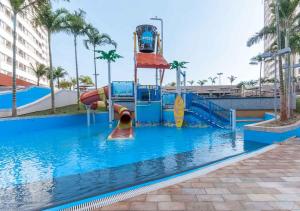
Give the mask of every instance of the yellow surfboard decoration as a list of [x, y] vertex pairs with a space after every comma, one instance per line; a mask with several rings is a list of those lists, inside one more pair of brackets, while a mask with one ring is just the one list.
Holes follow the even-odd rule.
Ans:
[[175, 123], [177, 128], [181, 128], [183, 124], [184, 114], [184, 102], [181, 96], [178, 95], [175, 100], [174, 107], [174, 115]]

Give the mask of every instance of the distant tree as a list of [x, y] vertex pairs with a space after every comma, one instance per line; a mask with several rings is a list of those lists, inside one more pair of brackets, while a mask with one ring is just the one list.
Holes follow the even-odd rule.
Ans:
[[172, 82], [168, 84], [169, 86], [174, 87], [176, 86], [176, 82]]
[[35, 74], [37, 78], [37, 86], [40, 86], [40, 80], [43, 76], [47, 75], [47, 73], [49, 69], [48, 67], [47, 67], [43, 64], [36, 64], [34, 67], [31, 63], [30, 66], [31, 64], [31, 68]]
[[228, 77], [229, 80], [232, 87], [233, 82], [238, 78], [232, 75]]
[[89, 76], [85, 76], [81, 75], [79, 78], [79, 80], [81, 84], [90, 85], [94, 85], [92, 78]]
[[189, 81], [188, 82], [192, 87], [195, 81], [194, 80], [191, 80]]
[[63, 80], [60, 82], [60, 88], [65, 89], [70, 89], [71, 91], [72, 86], [72, 82], [71, 81]]
[[54, 77], [57, 81], [57, 85], [59, 89], [60, 87], [60, 79], [63, 78], [68, 75], [67, 71], [63, 70], [65, 69], [60, 66], [58, 67], [56, 67], [53, 72], [54, 76]]
[[76, 78], [71, 78], [70, 81], [72, 85], [72, 89], [74, 90], [77, 84], [77, 82]]
[[198, 80], [197, 83], [200, 87], [201, 86], [205, 85], [206, 82], [207, 84], [207, 80]]
[[208, 79], [210, 80], [212, 85], [214, 85], [216, 83], [216, 79], [219, 77], [209, 77]]

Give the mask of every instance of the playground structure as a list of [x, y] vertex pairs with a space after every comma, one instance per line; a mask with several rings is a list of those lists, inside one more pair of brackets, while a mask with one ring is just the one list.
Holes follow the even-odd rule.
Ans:
[[[113, 119], [118, 120], [117, 126], [108, 137], [108, 139], [128, 139], [133, 138], [133, 126], [150, 125], [175, 125], [179, 127], [192, 125], [209, 126], [235, 130], [235, 111], [223, 108], [204, 98], [194, 93], [188, 92], [180, 87], [182, 77], [184, 86], [186, 82], [186, 72], [179, 69], [176, 70], [176, 93], [163, 92], [162, 87], [165, 71], [170, 69], [170, 65], [163, 56], [160, 41], [160, 36], [155, 26], [149, 25], [139, 25], [134, 33], [134, 81], [112, 81], [110, 87], [106, 87], [82, 94], [80, 99], [87, 107], [88, 120], [89, 118], [90, 109], [94, 110], [100, 107], [109, 107], [109, 120], [111, 126]], [[155, 85], [143, 85], [138, 82], [138, 70], [142, 68], [145, 69], [155, 69]]]

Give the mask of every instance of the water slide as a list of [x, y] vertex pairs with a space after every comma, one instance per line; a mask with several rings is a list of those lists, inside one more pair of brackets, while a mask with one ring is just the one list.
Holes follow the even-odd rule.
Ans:
[[[109, 140], [131, 139], [133, 138], [132, 119], [130, 111], [125, 107], [121, 105], [117, 104], [114, 104], [113, 107], [114, 108], [114, 112], [118, 114], [119, 118], [119, 119], [118, 123], [116, 127], [108, 137]], [[83, 104], [90, 106], [91, 109], [95, 110], [98, 108], [103, 107], [107, 107], [108, 92], [108, 88], [106, 85], [105, 87], [95, 90], [84, 93], [81, 95], [80, 100]]]

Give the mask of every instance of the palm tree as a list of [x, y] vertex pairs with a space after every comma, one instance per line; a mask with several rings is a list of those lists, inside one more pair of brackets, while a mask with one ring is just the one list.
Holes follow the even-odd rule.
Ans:
[[86, 34], [88, 38], [84, 40], [85, 47], [89, 50], [91, 48], [88, 46], [91, 46], [93, 50], [94, 69], [94, 73], [95, 79], [94, 78], [95, 83], [95, 87], [97, 90], [98, 86], [97, 79], [98, 74], [97, 73], [96, 54], [96, 48], [97, 46], [101, 46], [109, 44], [113, 45], [115, 48], [116, 50], [117, 44], [117, 43], [111, 39], [109, 35], [105, 34], [101, 34], [97, 29], [90, 25], [88, 25], [86, 29]]
[[87, 85], [94, 85], [94, 84], [90, 76], [85, 76], [81, 75], [79, 78], [80, 83]]
[[212, 85], [214, 85], [216, 83], [216, 79], [219, 77], [209, 77], [208, 79], [210, 80]]
[[73, 91], [74, 90], [77, 84], [77, 82], [76, 78], [71, 78], [70, 80]]
[[262, 76], [262, 67], [263, 59], [261, 55], [262, 54], [260, 54], [252, 58], [251, 59], [250, 65], [251, 64], [255, 64], [260, 63], [260, 67], [259, 78], [259, 91], [261, 97], [261, 92], [262, 86], [261, 82]]
[[65, 20], [64, 24], [64, 28], [68, 33], [72, 34], [74, 39], [75, 59], [76, 74], [77, 94], [77, 104], [78, 110], [80, 110], [79, 97], [80, 99], [79, 80], [78, 64], [77, 45], [77, 40], [79, 36], [81, 36], [86, 35], [87, 27], [87, 25], [85, 21], [85, 12], [82, 10], [78, 10], [80, 11], [75, 11], [72, 15], [71, 13], [67, 14]]
[[231, 87], [232, 85], [232, 83], [238, 78], [232, 75], [228, 77], [228, 78], [230, 82]]
[[172, 82], [168, 84], [169, 86], [174, 87], [176, 86], [176, 82]]
[[63, 89], [70, 89], [71, 91], [72, 83], [71, 81], [68, 81], [64, 79], [64, 81], [63, 79], [60, 83], [60, 87]]
[[30, 66], [31, 64], [31, 68], [34, 72], [37, 78], [37, 86], [40, 86], [40, 78], [41, 78], [46, 75], [49, 69], [48, 67], [47, 67], [43, 64], [36, 64], [34, 67], [31, 63]]
[[63, 25], [65, 16], [68, 12], [64, 9], [59, 9], [55, 11], [52, 11], [52, 8], [50, 4], [46, 4], [42, 6], [41, 6], [38, 12], [37, 11], [37, 15], [33, 20], [36, 25], [44, 27], [47, 31], [48, 41], [49, 63], [49, 75], [48, 79], [50, 80], [51, 96], [51, 112], [55, 114], [55, 106], [54, 85], [53, 65], [52, 58], [52, 49], [51, 42], [52, 34], [63, 30]]
[[122, 56], [116, 53], [116, 50], [111, 50], [107, 52], [103, 51], [95, 51], [101, 54], [100, 55], [100, 56], [96, 58], [99, 59], [107, 61], [108, 67], [108, 82], [109, 106], [109, 121], [111, 125], [112, 119], [112, 107], [111, 84], [111, 62], [116, 62], [116, 60], [122, 58]]
[[59, 66], [53, 70], [53, 74], [55, 79], [57, 79], [57, 87], [60, 88], [60, 79], [63, 78], [68, 75], [67, 71], [63, 70], [65, 69]]
[[[291, 38], [295, 36], [299, 33], [299, 27], [300, 13], [297, 9], [300, 3], [300, 0], [276, 0], [276, 2], [271, 4], [271, 10], [273, 14], [271, 24], [265, 26], [257, 33], [248, 40], [247, 44], [249, 47], [265, 38], [270, 37], [277, 35], [277, 41], [274, 42], [277, 47], [277, 49], [280, 49], [289, 47], [294, 48], [290, 45], [291, 43]], [[284, 74], [282, 64], [282, 56], [278, 55], [279, 65], [279, 70], [280, 92], [281, 103], [280, 108], [280, 120], [285, 121], [289, 118], [289, 114], [287, 106], [287, 88], [290, 82], [289, 77], [290, 76], [286, 76], [286, 80], [284, 80]], [[290, 67], [290, 59], [288, 55], [287, 62]], [[286, 71], [288, 75], [290, 71]]]
[[195, 81], [194, 80], [191, 80], [189, 81], [188, 82], [192, 87]]
[[199, 86], [203, 86], [206, 82], [207, 84], [207, 80], [198, 80], [197, 83]]
[[180, 62], [175, 60], [171, 63], [170, 64], [170, 69], [175, 69], [176, 71], [176, 88], [177, 94], [180, 94], [181, 90], [180, 92], [180, 75], [181, 69], [187, 68], [186, 67], [185, 65], [189, 63], [185, 61], [182, 61]]
[[24, 13], [22, 14], [29, 12], [29, 9], [33, 10], [33, 14], [34, 13], [38, 10], [39, 6], [40, 6], [48, 2], [48, 0], [9, 0], [13, 15], [12, 19], [13, 21], [13, 60], [12, 81], [12, 115], [13, 117], [17, 116], [16, 95], [16, 86], [17, 88], [16, 79], [16, 54], [17, 48], [16, 43], [17, 35], [16, 31], [17, 23], [17, 18], [19, 13]]

